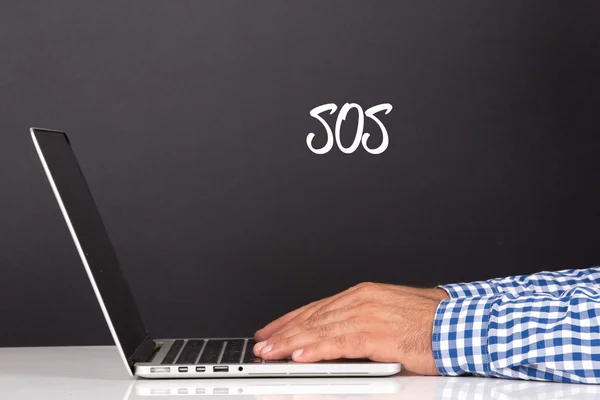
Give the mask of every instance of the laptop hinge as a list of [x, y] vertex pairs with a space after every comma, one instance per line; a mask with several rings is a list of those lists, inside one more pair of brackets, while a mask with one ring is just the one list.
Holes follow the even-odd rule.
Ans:
[[132, 369], [137, 362], [149, 362], [153, 357], [155, 353], [157, 346], [156, 342], [147, 336], [142, 343], [130, 358], [128, 359], [129, 365]]

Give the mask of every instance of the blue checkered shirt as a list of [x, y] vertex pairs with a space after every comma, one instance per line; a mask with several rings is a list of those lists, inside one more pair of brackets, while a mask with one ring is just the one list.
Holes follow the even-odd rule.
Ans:
[[600, 383], [600, 266], [589, 269], [539, 273], [527, 276], [518, 276], [471, 283], [463, 283], [439, 286], [448, 292], [450, 299], [441, 302], [436, 312], [433, 330], [433, 348], [436, 365], [441, 375], [474, 375], [521, 379], [581, 383]]

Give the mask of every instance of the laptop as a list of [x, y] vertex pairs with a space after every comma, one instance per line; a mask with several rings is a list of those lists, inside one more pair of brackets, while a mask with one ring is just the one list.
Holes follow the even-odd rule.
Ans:
[[39, 157], [98, 301], [114, 341], [130, 375], [148, 378], [282, 377], [359, 376], [386, 376], [396, 374], [402, 367], [397, 363], [377, 363], [366, 360], [337, 360], [315, 363], [295, 363], [290, 360], [267, 361], [256, 357], [253, 353], [254, 340], [250, 338], [194, 338], [154, 339], [147, 331], [128, 283], [121, 269], [115, 252], [65, 132], [31, 127], [30, 132]]

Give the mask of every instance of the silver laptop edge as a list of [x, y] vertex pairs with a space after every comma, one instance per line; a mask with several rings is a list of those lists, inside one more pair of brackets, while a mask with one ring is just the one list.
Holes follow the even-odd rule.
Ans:
[[[46, 175], [68, 228], [93, 289], [116, 346], [129, 374], [149, 378], [212, 378], [273, 377], [374, 376], [386, 376], [398, 373], [402, 367], [397, 363], [381, 363], [350, 361], [314, 363], [310, 364], [287, 362], [262, 363], [200, 364], [171, 364], [163, 365], [161, 362], [176, 339], [169, 339], [153, 341], [150, 337], [145, 338], [132, 355], [128, 357], [120, 340], [87, 258], [84, 250], [71, 219], [40, 144], [35, 134], [46, 133], [63, 135], [68, 145], [68, 140], [64, 132], [55, 130], [40, 128], [31, 128], [30, 132], [36, 150]], [[136, 355], [142, 346], [146, 347], [146, 351], [141, 353], [143, 359], [132, 364], [131, 359]], [[203, 338], [201, 339], [181, 339], [184, 340], [228, 340], [221, 338]], [[245, 341], [241, 357], [244, 357], [248, 339], [242, 337]], [[206, 341], [203, 348], [195, 360], [199, 360], [206, 345]], [[69, 152], [73, 152], [69, 144]], [[82, 171], [81, 178], [85, 181]], [[148, 349], [151, 344], [154, 349]]]

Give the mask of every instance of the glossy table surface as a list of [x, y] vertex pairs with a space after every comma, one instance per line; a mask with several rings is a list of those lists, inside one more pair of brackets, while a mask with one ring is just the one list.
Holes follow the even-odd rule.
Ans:
[[70, 399], [109, 400], [170, 399], [190, 397], [202, 398], [214, 396], [239, 399], [303, 399], [400, 399], [405, 400], [456, 399], [473, 400], [496, 399], [500, 400], [521, 399], [584, 399], [600, 399], [600, 386], [517, 381], [470, 377], [427, 377], [415, 376], [405, 373], [385, 378], [294, 378], [163, 380], [133, 379], [129, 377], [115, 347], [99, 347], [15, 348], [0, 348], [0, 399]]

